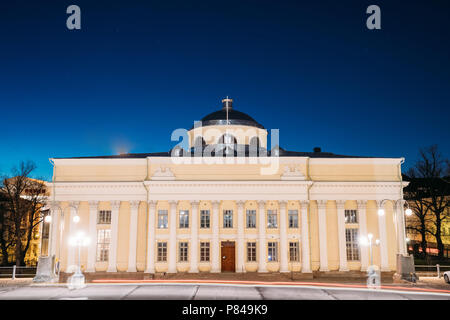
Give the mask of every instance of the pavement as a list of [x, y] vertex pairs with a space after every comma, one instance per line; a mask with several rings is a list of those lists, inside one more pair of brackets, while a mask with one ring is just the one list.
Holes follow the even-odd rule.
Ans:
[[273, 300], [396, 300], [450, 300], [450, 285], [441, 286], [443, 279], [432, 278], [423, 280], [423, 283], [413, 285], [397, 284], [385, 284], [379, 289], [368, 289], [362, 284], [354, 284], [330, 282], [293, 282], [232, 281], [222, 280], [152, 280], [132, 281], [108, 280], [88, 284], [84, 289], [69, 290], [65, 284], [33, 284], [29, 278], [28, 283], [24, 280], [9, 280], [9, 285], [0, 285], [0, 300], [140, 300]]

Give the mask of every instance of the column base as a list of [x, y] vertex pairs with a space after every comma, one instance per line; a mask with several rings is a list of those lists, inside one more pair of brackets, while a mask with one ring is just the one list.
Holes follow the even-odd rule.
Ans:
[[319, 270], [321, 272], [329, 272], [329, 269], [326, 267], [320, 267]]
[[143, 272], [145, 273], [148, 274], [146, 273], [150, 274], [154, 274], [155, 273], [155, 269], [153, 268], [151, 269], [147, 269]]
[[306, 270], [301, 270], [301, 273], [305, 273], [312, 274], [312, 271], [309, 269], [304, 269]]
[[84, 271], [87, 272], [92, 273], [96, 271], [95, 268], [96, 267], [92, 268], [88, 268]]
[[187, 272], [190, 273], [199, 273], [199, 270], [197, 269], [191, 269]]
[[340, 267], [339, 270], [339, 272], [347, 272], [350, 270], [346, 267]]
[[129, 268], [128, 267], [127, 272], [137, 272], [137, 271], [136, 267], [131, 267], [133, 268]]
[[107, 272], [117, 272], [117, 268], [109, 268], [108, 267]]

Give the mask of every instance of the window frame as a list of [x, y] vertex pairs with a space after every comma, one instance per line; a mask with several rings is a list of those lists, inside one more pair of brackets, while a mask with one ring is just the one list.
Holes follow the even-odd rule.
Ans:
[[206, 242], [200, 242], [200, 262], [210, 262], [210, 242]]
[[[278, 217], [277, 210], [269, 209], [267, 211], [267, 229], [277, 229], [278, 227]], [[272, 218], [275, 218], [275, 221], [270, 221], [274, 219]]]
[[185, 241], [183, 241], [178, 243], [178, 262], [189, 262], [189, 242]]
[[[257, 218], [256, 210], [254, 209], [247, 209], [246, 212], [246, 228], [249, 229], [256, 229], [257, 220], [256, 216]], [[252, 222], [254, 223], [251, 223]]]
[[[189, 227], [189, 210], [179, 210], [179, 215], [178, 213], [179, 219], [179, 226], [178, 224], [179, 229], [188, 229]], [[183, 216], [183, 220], [182, 218]]]
[[[111, 241], [111, 229], [97, 229], [97, 233], [96, 254], [96, 262], [107, 262], [109, 261], [109, 257]], [[99, 235], [103, 234], [103, 236]]]
[[157, 262], [167, 262], [167, 250], [168, 244], [165, 240], [164, 242], [157, 242]]
[[[211, 221], [210, 210], [208, 209], [204, 209], [206, 210], [200, 210], [200, 229], [210, 229], [211, 225]], [[207, 227], [206, 225], [207, 223]]]
[[255, 241], [249, 241], [251, 242], [247, 242], [246, 249], [247, 247], [247, 262], [257, 262], [257, 253], [256, 249], [257, 249]]
[[[272, 241], [267, 243], [267, 261], [270, 262], [278, 262], [278, 242], [274, 242]], [[274, 257], [275, 255], [275, 259]]]
[[[158, 210], [158, 214], [157, 229], [168, 229], [168, 210], [162, 209], [160, 210]], [[165, 217], [166, 218], [162, 221], [166, 223], [163, 225], [161, 225], [161, 217]]]
[[[223, 229], [232, 229], [233, 227], [233, 210], [224, 209], [223, 212]], [[230, 219], [226, 219], [226, 217], [230, 217]]]
[[[294, 229], [299, 228], [299, 221], [298, 210], [296, 209], [291, 209], [293, 210], [288, 210], [288, 228]], [[295, 217], [296, 218], [292, 221], [291, 221], [291, 217]], [[292, 223], [291, 222], [296, 222], [294, 223], [290, 224]], [[296, 213], [293, 213], [294, 212]]]

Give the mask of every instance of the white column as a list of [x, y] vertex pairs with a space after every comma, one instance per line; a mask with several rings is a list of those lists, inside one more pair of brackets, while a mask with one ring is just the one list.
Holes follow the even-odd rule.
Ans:
[[190, 268], [189, 272], [194, 273], [199, 273], [198, 266], [198, 245], [199, 247], [198, 238], [198, 216], [199, 214], [198, 209], [199, 205], [199, 201], [195, 200], [191, 202], [191, 224], [190, 229], [191, 233], [190, 250]]
[[267, 264], [266, 241], [266, 220], [265, 205], [265, 201], [258, 201], [259, 209], [259, 232], [258, 237], [259, 235], [259, 241], [258, 245], [259, 247], [258, 268], [258, 272], [267, 272], [266, 266]]
[[88, 247], [87, 267], [86, 272], [95, 272], [96, 251], [97, 241], [97, 223], [98, 201], [89, 201], [89, 233], [90, 243]]
[[177, 216], [176, 218], [177, 212], [177, 201], [171, 200], [170, 202], [169, 200], [170, 206], [169, 229], [169, 237], [168, 252], [169, 256], [168, 263], [169, 263], [168, 268], [168, 273], [176, 273], [177, 271], [176, 265], [177, 247], [176, 226]]
[[396, 202], [395, 201], [396, 207], [396, 217], [397, 231], [398, 249], [398, 253], [405, 255], [407, 254], [406, 236], [405, 223], [404, 210], [404, 206], [405, 200], [401, 199]]
[[51, 207], [51, 227], [49, 231], [49, 237], [50, 235], [49, 244], [49, 256], [52, 256], [56, 254], [56, 248], [58, 237], [59, 222], [60, 218], [59, 217], [61, 213], [55, 203], [55, 207]]
[[288, 263], [288, 255], [287, 232], [287, 222], [286, 209], [287, 201], [279, 201], [280, 209], [280, 264], [280, 272], [289, 272]]
[[109, 256], [109, 262], [107, 272], [117, 272], [117, 257], [118, 235], [118, 227], [119, 215], [120, 201], [110, 201], [111, 209], [111, 240]]
[[338, 229], [338, 234], [339, 256], [339, 271], [348, 271], [347, 258], [346, 245], [345, 222], [345, 200], [336, 200], [337, 211]]
[[318, 208], [318, 214], [319, 232], [320, 266], [320, 271], [328, 271], [328, 265], [327, 242], [327, 229], [326, 212], [326, 208], [327, 200], [317, 200]]
[[211, 272], [214, 273], [220, 272], [220, 254], [219, 231], [219, 209], [220, 201], [212, 201], [213, 212], [212, 213], [212, 233], [213, 231], [212, 240], [212, 249], [211, 247], [212, 255], [212, 265]]
[[244, 217], [245, 215], [244, 210], [244, 206], [245, 202], [243, 201], [237, 201], [237, 209], [238, 207], [237, 216], [237, 233], [238, 231], [237, 238], [238, 242], [237, 243], [237, 267], [236, 272], [245, 272], [244, 257]]
[[155, 233], [156, 205], [156, 201], [148, 201], [148, 216], [147, 247], [147, 265], [145, 273], [155, 274]]
[[[379, 237], [380, 235], [380, 251], [381, 267], [381, 271], [389, 271], [388, 259], [387, 242], [386, 222], [386, 218], [384, 213], [382, 216], [378, 215]], [[381, 207], [381, 201], [376, 201], [377, 203], [377, 211], [382, 208]]]
[[[366, 208], [366, 200], [358, 200], [357, 203], [358, 207], [359, 223], [359, 236], [362, 237], [367, 237], [368, 234], [367, 229]], [[366, 246], [360, 246], [361, 256], [361, 271], [366, 271], [369, 264], [369, 258], [368, 247]]]
[[[69, 223], [69, 227], [68, 240], [71, 237], [75, 236], [77, 228], [76, 224], [73, 220], [74, 216], [78, 215], [78, 210], [79, 202], [70, 202], [70, 212]], [[76, 265], [75, 256], [75, 249], [77, 249], [68, 242], [68, 261], [67, 266], [69, 267], [75, 265]]]
[[308, 209], [309, 201], [301, 201], [301, 225], [302, 257], [302, 270], [301, 268], [302, 273], [311, 273], [310, 258], [309, 234], [309, 228], [308, 217], [307, 213]]
[[136, 259], [137, 239], [137, 235], [138, 215], [139, 201], [130, 201], [130, 223], [129, 244], [129, 248], [128, 267], [127, 272], [137, 272], [136, 265]]

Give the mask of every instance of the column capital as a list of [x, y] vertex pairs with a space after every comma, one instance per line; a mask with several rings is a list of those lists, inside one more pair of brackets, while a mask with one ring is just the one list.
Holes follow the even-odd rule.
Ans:
[[110, 203], [112, 210], [117, 210], [121, 207], [120, 206], [121, 201], [117, 200], [112, 200], [114, 201], [110, 201]]
[[70, 201], [69, 203], [69, 207], [74, 207], [72, 208], [78, 209], [80, 201]]
[[319, 209], [325, 209], [327, 204], [327, 200], [317, 200], [317, 205]]
[[170, 200], [168, 201], [171, 206], [175, 206], [174, 205], [176, 206], [178, 204], [178, 200]]
[[364, 209], [366, 208], [367, 200], [357, 200], [357, 203], [358, 209]]
[[278, 201], [280, 208], [281, 209], [285, 209], [288, 201], [284, 200], [280, 200]]
[[308, 200], [300, 200], [301, 207], [303, 208], [307, 208], [309, 204], [310, 201]]
[[220, 200], [212, 200], [211, 202], [214, 209], [218, 209], [218, 208], [220, 204]]
[[199, 200], [191, 200], [190, 203], [193, 209], [194, 208], [198, 208], [198, 206], [200, 202]]
[[266, 201], [262, 200], [258, 200], [257, 202], [259, 206], [260, 207], [265, 206]]
[[97, 210], [99, 202], [100, 201], [95, 200], [92, 200], [88, 201], [88, 202], [90, 210]]
[[236, 201], [236, 202], [238, 209], [243, 209], [244, 207], [245, 201], [241, 200], [240, 200]]
[[346, 200], [336, 200], [336, 205], [338, 209], [343, 209], [345, 208], [345, 204]]
[[155, 200], [149, 200], [148, 203], [149, 207], [154, 209], [156, 207], [157, 201]]
[[133, 201], [129, 201], [130, 205], [130, 208], [133, 209], [138, 209], [140, 202], [139, 200], [131, 200]]

